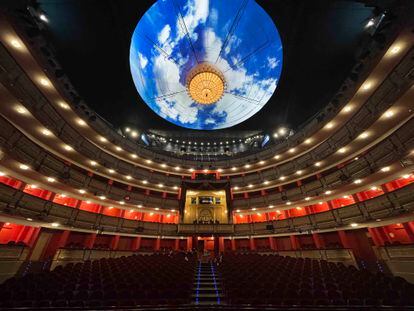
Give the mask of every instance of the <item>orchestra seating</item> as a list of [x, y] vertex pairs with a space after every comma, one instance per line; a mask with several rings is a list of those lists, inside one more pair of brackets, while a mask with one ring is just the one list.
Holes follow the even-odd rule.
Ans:
[[196, 265], [196, 260], [191, 254], [177, 253], [169, 255], [154, 254], [150, 255], [135, 255], [127, 257], [113, 258], [91, 261], [63, 266], [59, 266], [52, 271], [38, 274], [29, 274], [19, 278], [13, 277], [0, 285], [0, 307], [5, 308], [14, 307], [43, 308], [47, 307], [52, 308], [76, 307], [80, 308], [95, 307], [108, 307], [146, 305], [167, 305], [186, 304], [190, 302], [194, 272]]
[[413, 305], [414, 301], [414, 286], [400, 277], [391, 277], [380, 273], [374, 274], [364, 270], [359, 270], [352, 266], [347, 266], [343, 264], [309, 259], [285, 257], [275, 255], [241, 254], [230, 253], [225, 256], [218, 268], [222, 276], [224, 292], [229, 303], [236, 305], [248, 304], [257, 305], [268, 304], [284, 306], [301, 305], [320, 305], [324, 306], [331, 305], [373, 306], [386, 305], [394, 306]]

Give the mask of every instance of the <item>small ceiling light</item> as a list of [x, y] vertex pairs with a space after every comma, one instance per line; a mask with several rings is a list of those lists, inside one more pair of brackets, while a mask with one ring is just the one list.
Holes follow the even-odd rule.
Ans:
[[33, 221], [33, 219], [31, 218], [26, 218], [27, 221]]
[[138, 132], [134, 131], [131, 132], [131, 137], [135, 138], [138, 137]]
[[361, 139], [365, 139], [369, 136], [368, 132], [365, 132], [359, 135], [360, 140]]
[[160, 209], [158, 207], [154, 209], [157, 211]]
[[262, 160], [258, 163], [261, 165], [264, 165], [265, 163], [266, 162]]
[[348, 104], [348, 105], [344, 107], [343, 111], [347, 113], [351, 111], [352, 111], [353, 108], [352, 105]]
[[394, 55], [398, 53], [401, 49], [401, 46], [397, 45], [393, 46], [390, 50], [390, 54]]
[[281, 214], [281, 211], [280, 210], [276, 210], [277, 215], [278, 214]]
[[346, 152], [347, 150], [347, 148], [343, 147], [339, 149], [338, 148], [338, 152], [342, 154]]
[[114, 148], [118, 151], [122, 151], [122, 148], [118, 146], [117, 146]]
[[289, 148], [289, 153], [294, 153], [296, 150], [296, 148], [291, 148], [290, 150]]
[[87, 191], [83, 189], [79, 189], [78, 192], [82, 194], [85, 194], [86, 192]]
[[309, 197], [306, 197], [305, 200], [308, 201], [312, 198]]
[[48, 182], [53, 183], [57, 180], [56, 179], [52, 177], [48, 177], [47, 180]]
[[321, 162], [317, 162], [314, 164], [316, 167], [320, 167], [321, 166]]
[[302, 210], [302, 207], [296, 207], [297, 210]]
[[372, 87], [372, 83], [371, 82], [367, 82], [363, 84], [362, 87], [363, 90], [368, 90]]
[[147, 164], [151, 164], [152, 162], [152, 160], [148, 159], [146, 161]]
[[244, 167], [247, 169], [250, 168], [250, 164], [246, 164]]
[[128, 175], [124, 177], [128, 180], [131, 180], [133, 178], [129, 175]]
[[333, 192], [331, 190], [327, 190], [325, 193], [327, 195], [329, 195]]
[[301, 170], [300, 170], [296, 171], [297, 176], [298, 175], [300, 175], [304, 172]]
[[350, 226], [352, 227], [356, 227], [359, 225], [356, 223], [351, 223]]
[[173, 188], [174, 190], [178, 190], [178, 186], [174, 186]]
[[52, 132], [50, 130], [46, 129], [42, 129], [41, 132], [43, 135], [48, 136], [52, 135]]
[[18, 49], [21, 49], [22, 48], [22, 44], [16, 39], [12, 39], [11, 41], [10, 39], [10, 43], [14, 48]]
[[274, 208], [274, 205], [269, 205], [268, 208], [270, 209]]
[[237, 209], [236, 212], [239, 213], [240, 213], [240, 209]]
[[279, 179], [280, 180], [282, 181], [286, 179], [286, 177], [284, 176], [280, 176]]
[[98, 199], [105, 200], [106, 200], [106, 197], [102, 195], [98, 197], [100, 198]]
[[108, 172], [111, 174], [115, 173], [115, 170], [112, 169], [108, 169]]
[[140, 204], [136, 206], [139, 208], [142, 208], [143, 206], [144, 205]]
[[308, 145], [312, 143], [312, 139], [309, 138], [305, 140], [304, 143]]
[[16, 112], [18, 112], [20, 114], [27, 114], [29, 113], [27, 109], [24, 107], [20, 105], [16, 105], [15, 108]]
[[92, 160], [91, 162], [90, 160], [90, 164], [93, 166], [97, 166], [97, 162]]
[[177, 171], [179, 171], [181, 168], [178, 166], [177, 165], [174, 169]]
[[40, 77], [39, 82], [42, 86], [48, 87], [50, 86], [50, 82], [45, 78], [41, 78]]
[[139, 157], [135, 154], [131, 154], [131, 156], [133, 159], [137, 159]]
[[232, 189], [237, 190], [240, 188], [237, 186], [236, 186]]
[[86, 126], [86, 122], [83, 120], [79, 118], [76, 120], [76, 121], [78, 125], [82, 126]]
[[278, 133], [274, 133], [273, 136], [274, 138], [278, 138], [279, 137]]
[[365, 26], [365, 28], [369, 28], [375, 25], [375, 22], [373, 18], [371, 18], [367, 23]]
[[270, 182], [266, 180], [262, 183], [265, 185], [268, 185], [269, 183]]
[[171, 212], [175, 212], [175, 209], [171, 209]]
[[232, 167], [231, 169], [232, 171], [236, 171], [238, 169], [236, 167]]
[[293, 204], [289, 201], [285, 203], [287, 204], [285, 205], [289, 205]]
[[126, 127], [125, 130], [126, 133], [128, 133], [132, 130], [128, 127]]
[[204, 173], [208, 173], [208, 169], [204, 169], [203, 171]]
[[194, 168], [191, 168], [190, 167], [189, 172], [194, 172]]
[[103, 143], [107, 142], [107, 139], [105, 137], [99, 136], [99, 141], [103, 142]]
[[249, 184], [248, 187], [248, 188], [252, 188], [253, 186], [253, 184]]
[[381, 168], [382, 173], [383, 172], [387, 172], [390, 171], [390, 167], [385, 167]]
[[68, 145], [64, 145], [63, 148], [67, 151], [73, 151], [73, 148], [72, 147]]
[[68, 104], [62, 101], [59, 101], [58, 104], [62, 109], [68, 110], [70, 107]]
[[163, 168], [166, 168], [167, 165], [164, 163], [163, 162], [160, 166]]
[[356, 184], [361, 184], [362, 182], [362, 180], [361, 179], [357, 179], [353, 182]]
[[388, 111], [384, 113], [384, 117], [386, 118], [390, 118], [394, 116], [394, 112], [392, 110], [388, 110]]
[[257, 209], [255, 208], [250, 209], [253, 211], [254, 211]]
[[409, 174], [406, 174], [402, 175], [402, 178], [405, 179], [409, 179], [410, 177], [410, 175]]
[[282, 127], [283, 128], [279, 128], [278, 130], [278, 134], [284, 136], [282, 135], [286, 135], [287, 131], [287, 129]]
[[280, 159], [280, 155], [275, 155], [274, 158], [275, 159], [277, 160]]
[[330, 123], [327, 123], [325, 127], [327, 128], [325, 129], [332, 129], [334, 125], [334, 123], [332, 122], [328, 122]]
[[60, 224], [55, 222], [50, 224], [52, 225], [50, 226], [55, 227], [59, 227]]
[[165, 186], [161, 183], [159, 184], [158, 185], [159, 188], [163, 188]]
[[4, 172], [0, 171], [0, 177], [2, 177], [6, 175]]
[[318, 202], [319, 205], [323, 205], [323, 202]]
[[120, 205], [124, 205], [126, 203], [124, 201], [120, 201], [119, 203]]
[[21, 170], [28, 170], [29, 168], [30, 167], [24, 164], [20, 164], [19, 167]]
[[147, 180], [143, 180], [142, 182], [143, 184], [147, 184], [149, 182]]
[[216, 170], [221, 173], [222, 171], [223, 173], [223, 169], [220, 168]]
[[373, 192], [374, 191], [378, 190], [378, 187], [374, 186], [370, 188]]
[[29, 188], [36, 189], [38, 186], [34, 184], [30, 185], [29, 184]]
[[39, 15], [39, 19], [43, 21], [44, 22], [48, 23], [49, 21], [46, 15], [42, 13], [42, 14]]

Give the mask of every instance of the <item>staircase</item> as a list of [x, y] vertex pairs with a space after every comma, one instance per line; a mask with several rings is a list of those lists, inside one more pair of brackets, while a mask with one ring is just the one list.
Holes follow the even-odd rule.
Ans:
[[219, 275], [217, 275], [216, 268], [214, 264], [207, 262], [200, 261], [197, 268], [195, 273], [195, 277], [193, 293], [193, 303], [199, 305], [217, 305], [222, 303], [223, 294], [221, 288], [221, 280]]

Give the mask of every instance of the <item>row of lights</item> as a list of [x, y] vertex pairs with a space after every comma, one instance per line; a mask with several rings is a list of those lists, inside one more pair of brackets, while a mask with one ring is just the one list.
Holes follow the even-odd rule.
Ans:
[[[30, 167], [28, 165], [24, 164], [20, 164], [19, 167], [20, 169], [25, 171], [30, 169]], [[46, 179], [49, 183], [53, 183], [57, 181], [56, 180], [54, 177], [46, 177]], [[78, 192], [83, 195], [87, 193], [88, 192], [84, 189], [79, 189]], [[102, 195], [100, 195], [97, 197], [101, 200], [105, 200], [107, 199], [106, 196]], [[33, 185], [35, 184], [28, 186], [34, 189], [38, 188], [37, 187], [37, 185]], [[5, 173], [0, 171], [0, 177], [7, 175]], [[124, 205], [125, 203], [124, 201], [120, 201], [118, 202], [120, 205]], [[141, 208], [144, 207], [140, 204], [136, 206], [139, 208]], [[161, 187], [163, 187], [162, 183], [158, 185]], [[159, 211], [159, 208], [155, 208], [155, 210]], [[67, 195], [62, 195], [60, 196], [64, 197]], [[175, 212], [174, 208], [171, 212]]]
[[[13, 37], [9, 39], [10, 45], [14, 48], [18, 50], [23, 50], [23, 45], [18, 38]], [[402, 44], [394, 44], [389, 50], [386, 54], [394, 55], [398, 54], [402, 48]], [[47, 87], [52, 87], [51, 83], [48, 79], [43, 76], [38, 77], [38, 81], [42, 86]], [[362, 90], [366, 91], [372, 88], [374, 84], [373, 81], [366, 81], [361, 87]], [[285, 135], [290, 131], [283, 127], [278, 129], [274, 136], [276, 135]], [[129, 128], [124, 129], [127, 133], [131, 133], [131, 136], [138, 136], [138, 132]], [[70, 108], [69, 105], [63, 102], [58, 102], [59, 106], [63, 109], [67, 110]], [[331, 129], [335, 126], [335, 122], [331, 121], [325, 125], [325, 129]], [[79, 118], [75, 122], [82, 127], [87, 125], [85, 121]], [[349, 104], [342, 110], [347, 113], [353, 109], [352, 104]], [[385, 112], [385, 117], [389, 118], [395, 114], [391, 111]], [[43, 13], [38, 17], [43, 21], [47, 22], [47, 18]], [[68, 145], [64, 145], [63, 148], [68, 151], [73, 151], [72, 147]], [[305, 144], [311, 144], [313, 139], [309, 138], [304, 141]], [[108, 140], [101, 136], [99, 138], [101, 142], [107, 142]], [[296, 150], [296, 148], [291, 148], [288, 153], [294, 153]], [[114, 148], [118, 151], [123, 151], [121, 147], [117, 146]], [[281, 156], [277, 155], [273, 157], [278, 160]], [[239, 168], [235, 167], [232, 167], [231, 170], [235, 171]], [[344, 153], [346, 152], [346, 149], [341, 148], [340, 150]], [[361, 138], [365, 138], [363, 137], [369, 134], [361, 134]], [[132, 154], [133, 159], [139, 156]], [[19, 108], [22, 112], [24, 108]], [[224, 143], [228, 144], [229, 140]], [[220, 142], [221, 145], [224, 142]]]
[[[384, 172], [388, 172], [390, 171], [390, 167], [384, 167], [379, 171]], [[405, 174], [401, 176], [401, 178], [406, 179], [412, 178], [410, 174]], [[372, 191], [379, 191], [379, 189], [377, 186], [373, 186], [369, 189]], [[333, 190], [328, 190], [324, 192], [325, 195], [329, 195], [333, 194]], [[362, 183], [362, 179], [357, 179], [352, 183], [356, 184], [360, 184]], [[309, 201], [313, 199], [312, 197], [306, 197], [305, 196], [304, 201]], [[349, 199], [351, 195], [344, 195], [343, 198], [345, 199]], [[288, 201], [285, 204], [289, 206], [292, 205], [292, 202]], [[268, 208], [270, 209], [274, 208], [274, 205], [269, 205]], [[321, 205], [324, 203], [320, 200], [317, 204]], [[251, 208], [251, 211], [254, 211], [258, 208]], [[296, 209], [301, 210], [302, 208], [300, 207], [296, 207]], [[241, 212], [239, 208], [236, 212]]]

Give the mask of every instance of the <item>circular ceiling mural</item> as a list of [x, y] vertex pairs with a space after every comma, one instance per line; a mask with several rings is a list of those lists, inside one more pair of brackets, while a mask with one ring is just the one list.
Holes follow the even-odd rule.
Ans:
[[268, 101], [275, 91], [281, 74], [283, 53], [281, 40], [277, 29], [269, 15], [253, 0], [158, 0], [143, 16], [136, 27], [132, 37], [130, 52], [130, 64], [132, 76], [138, 92], [150, 108], [163, 118], [177, 125], [191, 129], [210, 130], [228, 128], [244, 121], [259, 111]]

